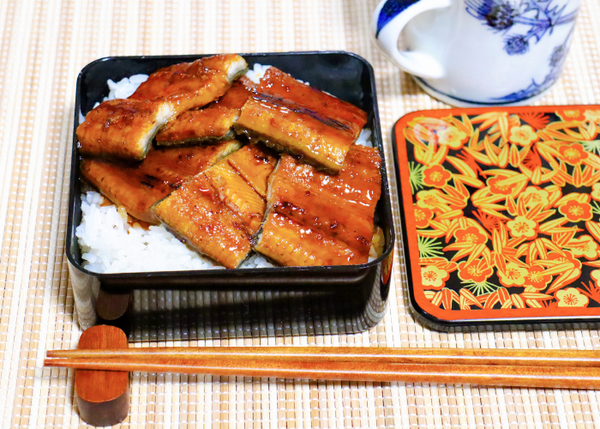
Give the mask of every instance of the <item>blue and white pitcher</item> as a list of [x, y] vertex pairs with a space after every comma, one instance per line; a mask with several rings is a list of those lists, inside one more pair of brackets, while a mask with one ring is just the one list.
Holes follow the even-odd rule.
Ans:
[[[373, 15], [372, 32], [380, 49], [404, 70], [414, 76], [417, 83], [432, 96], [455, 106], [527, 104], [552, 86], [559, 76], [565, 62], [581, 0], [382, 0]], [[401, 35], [404, 47], [400, 50], [397, 43]]]

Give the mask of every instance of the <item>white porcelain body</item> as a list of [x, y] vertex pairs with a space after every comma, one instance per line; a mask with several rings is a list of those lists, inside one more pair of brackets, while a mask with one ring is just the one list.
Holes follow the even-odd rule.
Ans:
[[[418, 84], [435, 97], [456, 106], [526, 104], [549, 88], [560, 75], [572, 36], [576, 16], [581, 0], [383, 0], [374, 12], [372, 30], [377, 46], [404, 70], [414, 75]], [[406, 51], [398, 50], [398, 39], [401, 33]]]

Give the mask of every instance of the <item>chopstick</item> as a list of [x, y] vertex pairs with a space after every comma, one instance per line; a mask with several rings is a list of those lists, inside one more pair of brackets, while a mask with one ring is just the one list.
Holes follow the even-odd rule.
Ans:
[[55, 350], [47, 352], [47, 358], [63, 358], [70, 359], [93, 358], [112, 359], [118, 356], [144, 360], [161, 358], [230, 359], [263, 359], [285, 361], [313, 361], [324, 362], [365, 360], [374, 363], [412, 363], [494, 365], [521, 365], [558, 366], [563, 365], [576, 367], [583, 366], [600, 367], [600, 350], [539, 350], [517, 349], [462, 349], [440, 348], [393, 348], [371, 347], [296, 347], [277, 346], [273, 347], [155, 347], [147, 348]]
[[49, 366], [96, 370], [162, 372], [231, 376], [268, 377], [356, 381], [461, 384], [496, 386], [555, 388], [600, 389], [600, 351], [552, 350], [440, 349], [327, 347], [206, 347], [202, 348], [136, 348], [112, 350], [85, 349], [62, 351], [48, 351], [44, 365]]

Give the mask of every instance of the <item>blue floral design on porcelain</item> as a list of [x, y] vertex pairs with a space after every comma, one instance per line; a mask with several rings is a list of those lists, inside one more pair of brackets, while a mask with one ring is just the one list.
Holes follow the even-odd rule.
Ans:
[[564, 44], [555, 47], [549, 59], [549, 72], [541, 83], [532, 82], [526, 89], [511, 93], [503, 97], [495, 98], [493, 99], [502, 102], [513, 102], [530, 98], [540, 93], [554, 84], [560, 75], [565, 62], [569, 45], [573, 34], [573, 30], [572, 28]]
[[379, 14], [377, 21], [376, 34], [376, 38], [382, 29], [394, 18], [403, 11], [420, 0], [391, 0], [384, 4]]
[[[566, 4], [561, 7], [554, 5], [552, 0], [520, 0], [517, 4], [506, 0], [466, 0], [466, 10], [472, 16], [482, 21], [494, 31], [504, 34], [504, 50], [510, 55], [522, 55], [529, 51], [530, 42], [539, 42], [547, 33], [551, 33], [555, 27], [571, 23], [576, 20], [577, 10], [565, 14]], [[523, 34], [516, 31], [515, 27], [519, 29], [528, 28], [527, 32]]]

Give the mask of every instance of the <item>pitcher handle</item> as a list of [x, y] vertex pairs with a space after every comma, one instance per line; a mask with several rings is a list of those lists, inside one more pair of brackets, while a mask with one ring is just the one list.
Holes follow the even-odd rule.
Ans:
[[403, 29], [408, 22], [419, 14], [429, 10], [445, 8], [450, 6], [452, 0], [382, 0], [378, 5], [373, 15], [372, 24], [372, 34], [377, 45], [382, 51], [405, 71], [411, 74], [424, 78], [435, 79], [444, 77], [445, 73], [444, 69], [438, 60], [428, 53], [415, 51], [399, 51], [398, 46], [398, 40]]

